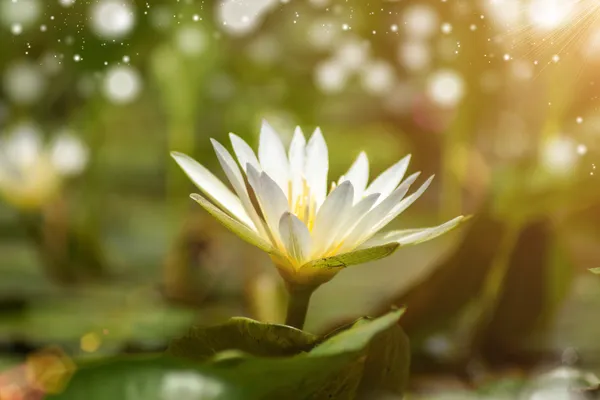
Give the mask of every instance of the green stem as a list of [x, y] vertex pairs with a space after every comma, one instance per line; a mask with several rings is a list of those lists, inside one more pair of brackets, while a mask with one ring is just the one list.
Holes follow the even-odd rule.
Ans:
[[288, 286], [288, 292], [289, 296], [286, 319], [286, 325], [294, 327], [299, 329], [303, 329], [311, 296], [316, 288], [315, 286]]

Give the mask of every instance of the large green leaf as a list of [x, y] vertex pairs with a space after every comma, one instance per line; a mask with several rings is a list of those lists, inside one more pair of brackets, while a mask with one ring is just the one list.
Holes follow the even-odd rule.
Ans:
[[359, 393], [361, 397], [366, 399], [375, 398], [375, 394], [379, 396], [388, 395], [401, 395], [405, 390], [408, 384], [410, 359], [410, 346], [408, 337], [399, 325], [395, 325], [379, 334], [370, 344], [362, 378], [359, 388]]
[[189, 362], [168, 358], [161, 355], [151, 357], [115, 358], [108, 361], [91, 363], [81, 366], [63, 393], [53, 396], [46, 399], [129, 400], [195, 400], [238, 399], [242, 398], [232, 385], [225, 381], [209, 368], [200, 367]]
[[[170, 348], [170, 354], [185, 355], [187, 360], [180, 358], [157, 357], [129, 360], [116, 360], [101, 364], [89, 364], [78, 371], [65, 392], [53, 398], [62, 400], [81, 399], [167, 400], [226, 399], [342, 399], [369, 398], [365, 394], [379, 391], [401, 396], [408, 369], [407, 341], [397, 323], [403, 311], [395, 311], [376, 319], [359, 321], [350, 327], [319, 341], [312, 335], [285, 326], [263, 324], [242, 318], [234, 318], [228, 323], [219, 327], [192, 330], [185, 338], [175, 341]], [[237, 356], [233, 361], [223, 362], [223, 349], [235, 349]], [[194, 339], [201, 343], [193, 346]], [[216, 356], [207, 360], [212, 353]]]
[[[410, 358], [410, 347], [408, 338], [400, 326], [397, 324], [381, 332], [369, 343], [367, 354], [358, 391], [359, 397], [366, 399], [398, 395], [403, 393], [408, 383]], [[342, 329], [353, 333], [357, 332], [360, 325], [367, 324], [372, 320], [368, 318], [363, 318], [351, 325]], [[329, 348], [338, 341], [341, 335], [333, 336], [338, 332], [334, 332], [331, 339], [327, 342]]]
[[297, 354], [311, 349], [317, 341], [317, 337], [309, 333], [290, 327], [282, 325], [260, 323], [251, 319], [237, 317], [222, 325], [207, 328], [201, 327], [192, 327], [184, 337], [172, 341], [167, 351], [170, 355], [202, 361], [224, 350], [237, 350], [257, 356], [281, 356]]

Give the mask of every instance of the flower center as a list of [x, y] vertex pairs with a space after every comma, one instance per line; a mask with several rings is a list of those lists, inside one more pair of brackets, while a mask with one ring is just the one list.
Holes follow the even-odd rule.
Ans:
[[303, 222], [311, 232], [313, 229], [316, 215], [317, 207], [315, 196], [311, 192], [310, 187], [304, 177], [302, 180], [302, 188], [300, 193], [294, 197], [292, 189], [292, 182], [289, 183], [288, 199], [291, 212]]

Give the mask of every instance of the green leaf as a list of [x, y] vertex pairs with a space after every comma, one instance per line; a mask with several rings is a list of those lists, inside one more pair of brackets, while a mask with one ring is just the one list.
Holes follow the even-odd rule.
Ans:
[[74, 400], [78, 399], [95, 400], [105, 400], [109, 399], [122, 400], [217, 400], [224, 399], [231, 400], [243, 398], [234, 386], [217, 375], [215, 371], [207, 367], [203, 367], [187, 362], [158, 355], [150, 357], [116, 358], [102, 362], [94, 362], [81, 366], [63, 393], [45, 398], [49, 400]]
[[242, 223], [231, 217], [217, 207], [201, 196], [195, 193], [190, 195], [191, 198], [199, 204], [222, 224], [245, 241], [269, 253], [274, 251], [273, 247], [258, 234]]
[[[368, 350], [358, 390], [359, 398], [369, 399], [393, 395], [398, 396], [404, 392], [408, 382], [410, 358], [410, 347], [408, 337], [397, 323], [382, 331], [368, 344]], [[347, 334], [356, 335], [360, 330], [360, 326], [369, 324], [371, 318], [361, 318], [350, 326], [342, 328]], [[329, 352], [342, 339], [341, 343], [346, 342], [338, 330], [333, 337], [326, 342]], [[401, 309], [400, 314], [405, 312]]]
[[408, 337], [399, 325], [395, 324], [394, 326], [380, 333], [370, 344], [362, 378], [359, 388], [359, 393], [361, 398], [368, 399], [391, 395], [400, 396], [403, 394], [408, 385], [410, 358], [410, 346]]
[[342, 268], [353, 265], [360, 264], [384, 258], [390, 255], [399, 247], [399, 243], [390, 243], [388, 244], [341, 254], [335, 256], [319, 259], [306, 264], [301, 268]]
[[590, 271], [595, 274], [599, 274], [600, 276], [600, 267], [598, 268], [591, 268]]
[[183, 337], [172, 341], [166, 353], [174, 356], [192, 359], [198, 361], [203, 361], [225, 350], [237, 350], [257, 356], [280, 356], [291, 355], [310, 350], [317, 341], [317, 336], [285, 325], [265, 324], [246, 318], [236, 317], [222, 325], [211, 327], [194, 327]]
[[[218, 327], [192, 330], [185, 338], [175, 341], [168, 351], [172, 354], [185, 355], [187, 360], [161, 357], [127, 360], [114, 360], [106, 363], [83, 366], [75, 375], [65, 393], [51, 398], [64, 400], [79, 399], [171, 400], [274, 399], [352, 399], [379, 391], [400, 396], [408, 369], [408, 358], [405, 341], [400, 338], [397, 323], [403, 311], [399, 310], [373, 320], [360, 320], [350, 327], [319, 341], [315, 336], [286, 326], [263, 324], [243, 318], [235, 318], [226, 324]], [[235, 362], [222, 362], [225, 357], [236, 354]], [[195, 339], [201, 344], [193, 344]]]

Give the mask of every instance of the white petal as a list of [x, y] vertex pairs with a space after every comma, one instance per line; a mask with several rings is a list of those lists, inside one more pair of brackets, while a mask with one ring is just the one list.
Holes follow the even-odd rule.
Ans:
[[346, 238], [353, 229], [372, 208], [379, 198], [379, 194], [371, 194], [361, 200], [350, 209], [347, 213], [338, 230], [335, 236], [334, 245], [336, 246]]
[[316, 260], [304, 265], [302, 268], [342, 268], [353, 265], [372, 261], [384, 258], [390, 255], [400, 246], [397, 242], [380, 246], [362, 249]]
[[289, 164], [284, 147], [279, 136], [271, 126], [265, 121], [263, 121], [260, 134], [258, 157], [263, 170], [287, 193], [289, 177]]
[[406, 198], [404, 199], [395, 206], [386, 217], [381, 220], [377, 225], [373, 227], [372, 234], [384, 228], [386, 225], [403, 212], [419, 198], [426, 190], [430, 185], [434, 177], [435, 176], [431, 176], [427, 181], [420, 186], [416, 191]]
[[247, 242], [267, 252], [271, 253], [275, 252], [272, 246], [255, 231], [226, 214], [201, 196], [197, 194], [193, 194], [189, 196], [200, 204], [200, 205], [226, 227]]
[[317, 203], [317, 207], [321, 206], [326, 198], [327, 190], [327, 179], [329, 166], [328, 157], [328, 149], [320, 129], [317, 128], [309, 140], [306, 149], [305, 174], [306, 179], [311, 191], [314, 195]]
[[295, 131], [290, 145], [289, 152], [290, 173], [290, 177], [292, 184], [292, 203], [302, 194], [303, 188], [305, 157], [306, 140], [300, 128], [298, 126]]
[[358, 202], [358, 200], [362, 198], [368, 181], [369, 175], [369, 164], [367, 156], [365, 152], [361, 152], [356, 159], [346, 174], [341, 178], [339, 183], [342, 183], [344, 181], [351, 181], [354, 188], [354, 202]]
[[243, 139], [236, 135], [230, 132], [230, 138], [234, 152], [243, 171], [247, 173], [246, 168], [247, 164], [251, 165], [260, 172], [262, 170], [258, 160], [254, 152], [250, 146]]
[[313, 250], [313, 254], [318, 254], [329, 248], [335, 239], [336, 235], [352, 206], [354, 195], [353, 185], [349, 180], [336, 187], [327, 197], [317, 214], [312, 232], [314, 241]]
[[211, 139], [214, 148], [218, 159], [226, 175], [231, 183], [241, 202], [241, 203], [257, 229], [262, 236], [266, 234], [262, 223], [250, 199], [242, 173], [231, 155], [220, 143], [213, 139]]
[[184, 154], [172, 151], [171, 155], [178, 164], [198, 188], [215, 203], [220, 207], [253, 229], [255, 229], [254, 224], [243, 207], [239, 198], [234, 194], [215, 176], [206, 168], [190, 157]]
[[382, 245], [394, 242], [404, 246], [407, 245], [421, 243], [435, 238], [457, 227], [461, 223], [469, 219], [463, 216], [459, 216], [443, 224], [434, 227], [415, 229], [400, 230], [382, 233], [376, 235], [360, 246], [360, 248], [365, 248]]
[[398, 185], [406, 173], [410, 160], [411, 156], [408, 155], [382, 173], [369, 185], [365, 192], [366, 195], [374, 193], [380, 193], [381, 195], [379, 202], [383, 201], [387, 196], [391, 194]]
[[411, 185], [416, 179], [420, 173], [415, 173], [408, 178], [386, 198], [365, 215], [345, 239], [342, 247], [339, 251], [348, 251], [353, 249], [371, 237], [376, 232], [372, 229], [379, 224], [401, 200], [407, 193]]
[[281, 216], [285, 213], [289, 211], [287, 199], [276, 182], [271, 179], [265, 172], [259, 173], [250, 165], [248, 168], [248, 174], [249, 182], [255, 193], [272, 238], [277, 244], [281, 244], [281, 239], [279, 235], [279, 224]]
[[308, 257], [310, 253], [311, 243], [311, 239], [309, 231], [305, 224], [294, 215], [286, 211], [282, 216], [279, 223], [279, 228], [280, 236], [288, 254], [301, 265]]
[[248, 165], [247, 166], [247, 175], [248, 181], [256, 196], [257, 196], [257, 201], [258, 199], [259, 193], [261, 189], [260, 188], [260, 177], [262, 172], [259, 171], [250, 164]]

